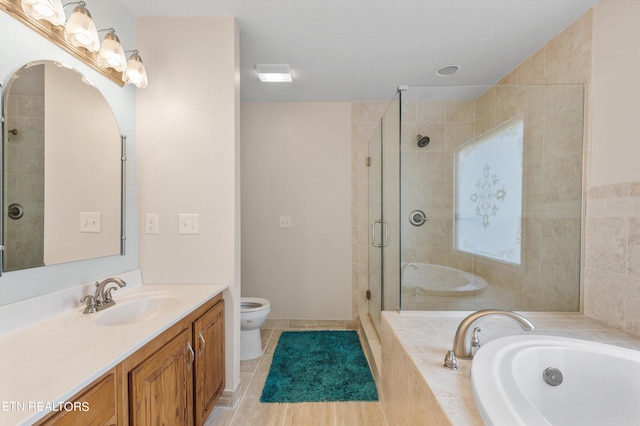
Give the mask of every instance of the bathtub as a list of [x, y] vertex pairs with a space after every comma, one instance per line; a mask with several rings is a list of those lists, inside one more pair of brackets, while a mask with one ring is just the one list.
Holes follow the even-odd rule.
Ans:
[[487, 282], [482, 278], [476, 275], [450, 267], [440, 265], [423, 263], [404, 263], [401, 267], [401, 283], [404, 288], [420, 288], [429, 294], [454, 296], [459, 295], [466, 295], [472, 292], [481, 290], [487, 286]]
[[[640, 425], [640, 352], [610, 345], [563, 337], [532, 335], [500, 338], [489, 342], [478, 350], [471, 364], [471, 383], [473, 396], [481, 416], [487, 425], [516, 425], [537, 426], [544, 425], [563, 426]], [[560, 371], [551, 370], [546, 374], [549, 385], [545, 380], [543, 372], [550, 367]]]

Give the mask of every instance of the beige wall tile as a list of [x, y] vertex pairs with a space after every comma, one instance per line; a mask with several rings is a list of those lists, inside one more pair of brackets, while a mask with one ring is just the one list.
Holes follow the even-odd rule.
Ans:
[[626, 277], [624, 273], [619, 273], [596, 269], [587, 267], [585, 271], [584, 298], [584, 311], [587, 316], [601, 321], [614, 327], [623, 328], [625, 320], [625, 295]]
[[585, 235], [586, 233], [585, 262], [588, 268], [593, 268], [604, 271], [608, 271], [622, 274], [626, 273], [627, 251], [627, 222], [626, 218], [587, 218]]
[[[640, 278], [640, 216], [639, 216], [629, 218], [628, 225], [627, 255], [627, 273]], [[638, 314], [639, 320], [640, 318], [640, 314]]]
[[475, 102], [471, 101], [446, 101], [446, 121], [475, 121]]
[[519, 85], [528, 84], [539, 84], [544, 83], [545, 67], [545, 62], [546, 52], [544, 47], [526, 59], [517, 69], [518, 81]]
[[547, 74], [557, 69], [564, 68], [567, 62], [578, 55], [582, 50], [582, 20], [579, 19], [548, 43], [546, 47], [546, 65], [545, 69]]
[[627, 276], [626, 289], [626, 296], [625, 300], [626, 304], [625, 308], [624, 326], [624, 330], [630, 333], [640, 336], [640, 276], [630, 274]]

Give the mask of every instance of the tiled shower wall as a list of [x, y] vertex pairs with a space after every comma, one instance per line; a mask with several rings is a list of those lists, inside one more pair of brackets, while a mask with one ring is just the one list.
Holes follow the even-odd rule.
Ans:
[[[416, 118], [406, 127], [408, 133], [402, 136], [413, 138], [418, 133], [431, 135], [432, 141], [428, 148], [433, 152], [421, 160], [417, 158], [411, 161], [427, 163], [418, 166], [425, 170], [434, 170], [433, 165], [440, 161], [451, 162], [451, 150], [447, 153], [446, 143], [452, 146], [469, 140], [494, 126], [518, 110], [517, 103], [529, 96], [528, 102], [536, 102], [537, 95], [517, 85], [569, 83], [585, 83], [585, 104], [588, 105], [591, 64], [591, 40], [592, 12], [589, 11], [511, 72], [476, 101], [458, 101], [444, 102], [425, 108], [416, 103], [415, 108], [405, 109], [405, 113]], [[363, 296], [367, 286], [367, 247], [368, 243], [367, 202], [367, 170], [364, 164], [368, 148], [367, 143], [388, 102], [353, 103], [352, 113], [353, 127], [353, 198], [354, 314], [366, 312], [366, 301]], [[551, 277], [533, 277], [527, 272], [521, 276], [506, 270], [496, 269], [494, 273], [487, 269], [484, 273], [504, 276], [510, 280], [536, 279], [537, 286], [530, 287], [530, 291], [507, 292], [506, 299], [523, 296], [529, 299], [518, 302], [518, 309], [544, 309], [532, 301], [535, 295], [545, 296], [547, 291], [542, 284]], [[553, 143], [551, 137], [560, 133], [563, 120], [552, 121], [553, 109], [547, 111], [548, 124], [556, 128], [547, 127], [547, 149], [564, 148]], [[432, 175], [426, 176], [437, 188], [436, 193], [451, 194], [453, 189], [451, 177]], [[579, 254], [567, 259], [567, 266], [557, 265], [556, 272], [569, 274], [575, 278], [579, 265]], [[450, 245], [451, 237], [446, 227], [433, 226], [433, 230], [437, 235], [429, 235]], [[440, 204], [443, 214], [449, 215], [451, 208], [443, 198]], [[556, 111], [567, 109], [559, 96]], [[569, 226], [579, 233], [578, 223], [566, 223], [560, 226]], [[570, 114], [570, 119], [583, 118], [574, 109]], [[562, 175], [548, 174], [553, 180], [562, 181]], [[404, 253], [405, 256], [418, 260], [418, 253]], [[407, 247], [424, 247], [417, 240]], [[434, 214], [431, 220], [438, 222], [442, 215]], [[589, 143], [588, 131], [585, 135], [585, 145]], [[532, 139], [542, 140], [536, 135], [528, 135]], [[575, 152], [564, 152], [575, 157]], [[458, 259], [461, 264], [465, 263], [465, 259]], [[538, 272], [545, 270], [538, 265]], [[408, 115], [403, 114], [403, 123]], [[577, 309], [575, 301], [572, 308]], [[411, 151], [418, 147], [409, 147]], [[584, 115], [588, 118], [588, 110]]]
[[[484, 278], [489, 284], [486, 289], [462, 296], [438, 296], [417, 288], [403, 288], [403, 310], [475, 310], [494, 307], [514, 310], [577, 311], [579, 307], [579, 289], [582, 139], [582, 86], [518, 85], [493, 86], [476, 100], [466, 101], [404, 102], [403, 122], [406, 133], [404, 141], [412, 141], [415, 134], [431, 135], [432, 141], [426, 148], [419, 148], [413, 142], [403, 146], [402, 219], [402, 261], [441, 265], [472, 273]], [[509, 264], [455, 249], [451, 244], [454, 239], [455, 215], [453, 201], [456, 151], [485, 132], [519, 117], [524, 119], [522, 258], [521, 264]], [[425, 210], [430, 221], [420, 227], [414, 227], [405, 219], [410, 211], [417, 208]]]
[[23, 269], [43, 265], [44, 205], [44, 175], [43, 171], [44, 157], [44, 95], [10, 95], [7, 101], [5, 131], [16, 130], [16, 135], [4, 133], [7, 138], [4, 156], [7, 178], [5, 184], [5, 207], [13, 203], [20, 203], [24, 209], [24, 216], [18, 220], [9, 219], [4, 214], [5, 226], [5, 270]]

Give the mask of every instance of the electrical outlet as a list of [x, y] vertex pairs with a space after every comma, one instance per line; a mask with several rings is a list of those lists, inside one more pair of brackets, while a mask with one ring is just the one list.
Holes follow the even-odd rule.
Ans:
[[159, 234], [159, 215], [157, 214], [145, 214], [145, 233], [148, 234]]
[[87, 233], [101, 233], [101, 214], [98, 212], [80, 212], [80, 232]]
[[280, 216], [279, 219], [279, 227], [282, 228], [291, 228], [292, 226], [292, 221], [291, 216]]
[[178, 229], [179, 234], [199, 234], [199, 214], [179, 214], [179, 231]]

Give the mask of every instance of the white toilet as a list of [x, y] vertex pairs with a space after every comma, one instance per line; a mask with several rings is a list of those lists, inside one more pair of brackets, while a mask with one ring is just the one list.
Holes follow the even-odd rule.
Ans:
[[270, 312], [270, 303], [267, 299], [247, 297], [241, 297], [241, 328], [240, 359], [242, 361], [257, 358], [262, 355], [262, 345], [260, 333], [260, 328], [266, 320]]

